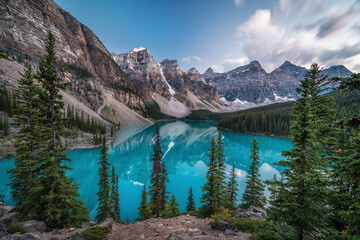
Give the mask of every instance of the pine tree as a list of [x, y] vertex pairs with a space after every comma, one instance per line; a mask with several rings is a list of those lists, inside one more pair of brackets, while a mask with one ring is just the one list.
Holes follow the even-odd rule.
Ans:
[[150, 206], [153, 213], [156, 217], [159, 217], [161, 212], [165, 210], [167, 200], [166, 183], [168, 181], [167, 176], [165, 164], [163, 160], [163, 155], [161, 147], [161, 139], [158, 125], [156, 122], [155, 129], [156, 127], [155, 140], [155, 144], [153, 149], [153, 153], [151, 161], [153, 162], [153, 166], [151, 174], [151, 187], [149, 192], [150, 196]]
[[137, 221], [142, 220], [148, 219], [152, 217], [152, 211], [151, 211], [149, 206], [147, 197], [146, 186], [144, 185], [142, 192], [140, 205], [138, 209], [139, 211], [139, 216], [141, 216], [137, 219], [136, 219]]
[[74, 183], [74, 179], [66, 177], [66, 173], [70, 168], [64, 163], [71, 160], [66, 156], [65, 147], [60, 136], [63, 131], [63, 116], [64, 104], [59, 91], [65, 87], [56, 70], [55, 39], [53, 34], [49, 32], [45, 48], [47, 53], [40, 63], [38, 73], [35, 75], [42, 87], [39, 96], [40, 103], [39, 104], [39, 120], [41, 127], [38, 134], [41, 147], [38, 154], [40, 171], [40, 176], [36, 181], [35, 186], [31, 189], [30, 196], [23, 202], [26, 207], [26, 215], [25, 219], [35, 219], [44, 221], [49, 228], [62, 228], [66, 226], [73, 226], [89, 220], [88, 212], [83, 202], [79, 200], [78, 185]]
[[38, 163], [39, 143], [39, 100], [38, 102], [39, 87], [34, 82], [34, 76], [31, 65], [28, 65], [18, 81], [19, 87], [15, 93], [17, 96], [20, 106], [14, 117], [14, 126], [20, 129], [15, 137], [16, 158], [15, 163], [15, 168], [9, 171], [11, 182], [11, 194], [16, 205], [16, 211], [20, 212], [20, 217], [26, 216], [27, 212], [25, 211], [24, 200], [29, 197], [29, 192], [34, 185], [39, 173]]
[[[348, 116], [335, 124], [340, 125], [336, 140], [332, 162], [333, 162], [332, 166], [331, 177], [332, 183], [331, 202], [332, 212], [330, 222], [336, 229], [342, 232], [345, 232], [349, 239], [357, 239], [360, 235], [360, 228], [359, 224], [360, 220], [360, 185], [359, 183], [360, 171], [360, 116], [357, 112], [356, 115]], [[349, 78], [341, 79], [335, 77], [334, 81], [339, 82], [338, 93], [347, 94], [360, 89], [360, 73], [354, 74]]]
[[115, 171], [114, 167], [112, 167], [111, 184], [111, 191], [112, 209], [112, 217], [114, 220], [114, 221], [118, 222], [121, 220], [120, 217], [120, 207], [119, 203], [120, 199], [119, 200], [118, 181], [118, 177], [115, 173]]
[[246, 209], [252, 206], [259, 207], [263, 209], [266, 203], [266, 198], [264, 195], [264, 189], [265, 187], [263, 183], [260, 178], [260, 174], [258, 166], [260, 160], [259, 153], [258, 141], [254, 137], [251, 147], [251, 153], [250, 158], [252, 161], [250, 167], [248, 171], [246, 183], [246, 187], [242, 197], [242, 202], [240, 206], [241, 208]]
[[210, 159], [206, 176], [207, 181], [202, 188], [202, 194], [201, 201], [202, 205], [200, 209], [203, 216], [206, 217], [212, 215], [220, 209], [220, 199], [219, 190], [218, 179], [219, 166], [216, 159], [217, 149], [216, 142], [214, 137], [212, 137], [209, 152], [209, 159]]
[[197, 210], [196, 209], [195, 203], [193, 197], [192, 189], [191, 186], [188, 194], [188, 196], [186, 210], [188, 212]]
[[217, 192], [218, 198], [217, 196], [219, 206], [222, 206], [226, 205], [226, 192], [222, 190], [227, 188], [226, 187], [226, 176], [225, 167], [226, 169], [225, 160], [225, 152], [224, 154], [225, 149], [223, 141], [223, 136], [220, 129], [218, 133], [218, 134], [218, 135], [216, 139], [216, 155], [215, 153], [216, 165], [218, 166], [218, 170], [216, 176], [216, 181], [217, 187], [216, 185]]
[[234, 210], [236, 206], [237, 198], [237, 192], [239, 191], [238, 186], [238, 182], [237, 184], [236, 177], [235, 167], [234, 164], [230, 173], [230, 178], [228, 182], [227, 189], [226, 188], [227, 192], [227, 208], [231, 210]]
[[97, 194], [98, 198], [98, 201], [97, 214], [95, 218], [97, 222], [101, 222], [108, 218], [112, 216], [112, 209], [111, 202], [112, 204], [110, 193], [109, 173], [108, 171], [109, 169], [108, 154], [107, 152], [108, 148], [106, 144], [106, 140], [103, 136], [102, 142], [101, 157], [99, 160], [98, 164], [100, 165], [99, 172], [99, 181], [98, 185], [99, 189]]
[[174, 217], [179, 215], [180, 213], [180, 211], [178, 207], [180, 206], [176, 199], [175, 195], [173, 193], [172, 196], [168, 204], [167, 204], [163, 215], [165, 216], [163, 217]]
[[269, 213], [270, 217], [275, 216], [280, 223], [286, 223], [296, 229], [296, 239], [301, 240], [311, 237], [316, 238], [324, 229], [325, 208], [326, 202], [328, 180], [325, 178], [329, 167], [324, 156], [325, 149], [323, 145], [326, 141], [320, 133], [326, 129], [326, 123], [329, 117], [328, 112], [328, 101], [320, 96], [324, 89], [323, 87], [326, 77], [321, 74], [321, 70], [317, 64], [313, 64], [297, 90], [301, 96], [297, 101], [293, 109], [291, 116], [292, 117], [290, 134], [291, 139], [294, 144], [292, 150], [283, 152], [283, 156], [288, 157], [277, 164], [285, 168], [283, 172], [284, 180], [281, 184], [282, 191], [277, 193], [277, 199], [272, 202], [272, 207]]

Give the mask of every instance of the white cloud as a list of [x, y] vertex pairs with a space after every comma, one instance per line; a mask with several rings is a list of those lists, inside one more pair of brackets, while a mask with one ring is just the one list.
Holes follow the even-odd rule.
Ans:
[[359, 34], [358, 28], [354, 27], [360, 20], [360, 2], [353, 0], [347, 0], [341, 1], [329, 0], [325, 5], [323, 0], [280, 0], [272, 12], [270, 9], [258, 9], [244, 22], [239, 25], [236, 29], [241, 50], [233, 54], [231, 59], [226, 59], [221, 62], [225, 71], [233, 62], [236, 66], [236, 59], [249, 59], [246, 61], [239, 60], [239, 65], [250, 60], [258, 60], [268, 72], [279, 66], [286, 60], [288, 60], [296, 64], [308, 67], [311, 63], [316, 62], [325, 67], [335, 64], [343, 64], [351, 70], [359, 72], [360, 53]]
[[194, 60], [198, 61], [202, 61], [202, 59], [200, 57], [196, 56], [186, 56], [188, 57], [183, 57], [181, 58], [183, 63], [184, 62], [190, 63]]
[[236, 6], [240, 6], [244, 4], [244, 0], [233, 0]]

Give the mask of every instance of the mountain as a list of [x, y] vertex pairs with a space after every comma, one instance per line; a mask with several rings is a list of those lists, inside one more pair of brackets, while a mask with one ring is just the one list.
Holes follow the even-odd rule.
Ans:
[[[78, 111], [91, 112], [100, 118], [100, 115], [116, 123], [126, 124], [143, 124], [151, 122], [141, 116], [146, 109], [144, 100], [136, 93], [134, 84], [121, 68], [116, 64], [111, 55], [95, 34], [86, 26], [81, 23], [51, 0], [1, 0], [0, 5], [0, 49], [17, 61], [2, 63], [7, 66], [22, 69], [17, 64], [23, 65], [27, 62], [36, 68], [45, 52], [44, 45], [48, 30], [52, 31], [56, 38], [56, 51], [58, 63], [58, 71], [65, 81], [69, 83], [64, 101], [68, 105], [74, 105]], [[3, 70], [0, 74], [0, 81], [12, 85], [16, 84], [14, 77], [5, 74], [13, 74]], [[104, 111], [108, 108], [112, 111]]]
[[[229, 104], [238, 104], [238, 107], [253, 107], [257, 105], [294, 100], [298, 97], [296, 89], [306, 73], [307, 69], [293, 64], [287, 60], [281, 65], [270, 73], [266, 73], [266, 72], [258, 61], [253, 61], [248, 64], [224, 73], [215, 73], [212, 68], [207, 69], [203, 76], [209, 84], [218, 88], [219, 93], [223, 100]], [[334, 66], [323, 70], [323, 74], [327, 75], [330, 77], [349, 77], [353, 73], [347, 69], [343, 65], [338, 66]]]
[[145, 100], [147, 104], [157, 104], [161, 112], [171, 116], [179, 117], [183, 117], [189, 114], [192, 110], [203, 109], [207, 109], [217, 111], [220, 101], [216, 87], [210, 85], [205, 82], [205, 78], [199, 73], [197, 69], [192, 68], [185, 73], [181, 69], [176, 60], [165, 60], [158, 64], [147, 48], [142, 47], [138, 47], [127, 53], [112, 53], [115, 62], [122, 68], [132, 81], [136, 90], [139, 94]]

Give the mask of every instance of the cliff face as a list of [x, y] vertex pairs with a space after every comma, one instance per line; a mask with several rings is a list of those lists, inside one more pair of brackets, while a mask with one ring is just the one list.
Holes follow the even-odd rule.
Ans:
[[[204, 78], [194, 67], [185, 73], [181, 69], [176, 60], [165, 60], [158, 64], [150, 53], [148, 49], [142, 47], [138, 47], [127, 53], [120, 54], [112, 53], [113, 58], [117, 63], [129, 76], [135, 87], [135, 90], [144, 98], [146, 102], [151, 103], [154, 101], [159, 105], [162, 112], [172, 116], [182, 117], [188, 114], [194, 109], [210, 108], [213, 110], [217, 109], [211, 104], [218, 104], [220, 101], [216, 88], [206, 83]], [[202, 103], [201, 106], [195, 102], [199, 103], [206, 100], [206, 104]]]
[[66, 81], [70, 83], [67, 91], [74, 95], [86, 105], [96, 111], [101, 110], [100, 107], [106, 104], [104, 92], [107, 92], [115, 97], [117, 101], [121, 102], [131, 109], [141, 113], [146, 109], [143, 100], [132, 90], [135, 86], [125, 73], [115, 62], [110, 54], [95, 34], [87, 27], [81, 23], [51, 0], [1, 0], [0, 5], [0, 49], [2, 49], [17, 61], [23, 64], [30, 63], [36, 67], [45, 53], [45, 40], [50, 29], [56, 38], [56, 52], [58, 59], [58, 69], [60, 74]]
[[[260, 104], [269, 101], [287, 101], [298, 97], [296, 90], [307, 71], [307, 69], [303, 67], [297, 66], [287, 61], [270, 73], [266, 73], [258, 61], [253, 61], [247, 65], [241, 66], [228, 72], [222, 73], [216, 73], [210, 68], [202, 75], [208, 83], [217, 87], [220, 95], [230, 101], [243, 101]], [[352, 73], [342, 65], [338, 66], [334, 66], [323, 70], [323, 74], [332, 77], [349, 77]]]

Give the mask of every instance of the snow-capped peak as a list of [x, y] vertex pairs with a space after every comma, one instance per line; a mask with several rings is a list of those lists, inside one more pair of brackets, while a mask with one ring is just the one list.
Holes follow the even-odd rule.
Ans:
[[131, 52], [137, 52], [142, 51], [147, 49], [141, 46], [139, 47], [134, 48]]

